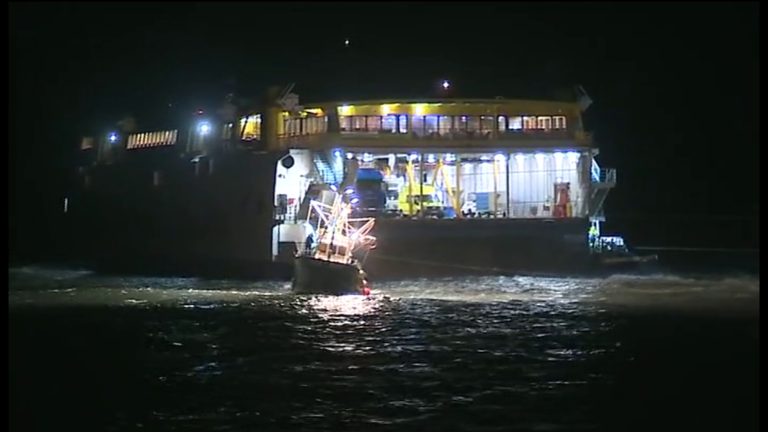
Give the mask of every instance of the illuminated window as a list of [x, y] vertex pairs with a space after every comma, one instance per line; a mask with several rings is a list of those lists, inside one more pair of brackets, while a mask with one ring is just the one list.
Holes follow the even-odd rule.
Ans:
[[494, 128], [494, 117], [492, 116], [481, 116], [480, 119], [480, 130], [482, 134], [491, 134]]
[[420, 115], [413, 115], [411, 118], [411, 130], [418, 135], [424, 135], [424, 127], [425, 125], [424, 116]]
[[480, 117], [478, 116], [467, 116], [467, 130], [470, 132], [479, 132], [480, 130]]
[[552, 128], [552, 118], [548, 116], [539, 116], [537, 119], [537, 129], [544, 130], [551, 130]]
[[467, 120], [467, 116], [454, 116], [454, 130], [463, 132], [467, 130], [467, 126], [468, 122]]
[[381, 128], [381, 117], [379, 116], [368, 116], [366, 122], [368, 132], [369, 131], [373, 131], [378, 132]]
[[439, 124], [438, 129], [439, 134], [443, 135], [447, 135], [451, 133], [452, 129], [452, 121], [454, 119], [450, 116], [440, 116], [438, 120]]
[[518, 117], [508, 117], [507, 122], [507, 128], [508, 130], [517, 131], [522, 129], [523, 127], [523, 121], [522, 117], [516, 116]]
[[382, 118], [382, 131], [393, 133], [397, 133], [397, 115], [387, 115]]
[[340, 131], [345, 132], [350, 131], [352, 130], [351, 121], [351, 117], [347, 116], [339, 116], [339, 119]]
[[537, 129], [537, 126], [536, 117], [526, 116], [524, 116], [522, 120], [523, 120], [523, 129], [526, 130], [533, 130]]
[[315, 122], [314, 124], [315, 118], [313, 117], [307, 117], [302, 119], [302, 133], [303, 135], [307, 135], [314, 134], [315, 132]]
[[398, 121], [398, 123], [399, 133], [403, 134], [407, 134], [408, 132], [408, 119], [407, 115], [400, 115]]
[[507, 117], [499, 115], [501, 116], [498, 116], [498, 131], [504, 133], [502, 132], [506, 131], [506, 118]]
[[426, 135], [430, 135], [438, 133], [438, 116], [434, 115], [426, 115], [425, 118], [425, 129]]
[[554, 116], [553, 119], [553, 129], [559, 130], [563, 130], [567, 129], [566, 118], [565, 116]]
[[366, 120], [364, 116], [352, 116], [352, 130], [357, 132], [360, 131], [364, 131], [366, 126]]
[[298, 118], [285, 118], [284, 121], [284, 128], [283, 132], [285, 136], [295, 136], [299, 135], [300, 131], [300, 122]]

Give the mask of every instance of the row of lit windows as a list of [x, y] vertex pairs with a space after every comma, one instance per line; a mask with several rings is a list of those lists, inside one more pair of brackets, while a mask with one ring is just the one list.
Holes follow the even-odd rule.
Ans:
[[[303, 117], [299, 118], [283, 118], [282, 130], [277, 133], [282, 136], [297, 136], [318, 134], [327, 132], [327, 117]], [[260, 128], [261, 124], [259, 116], [254, 116], [249, 119], [246, 125], [245, 119], [241, 121], [241, 127], [244, 127], [243, 139], [258, 139], [260, 136]]]
[[168, 131], [151, 132], [128, 135], [127, 149], [153, 147], [174, 145], [178, 138], [178, 130], [172, 130]]
[[513, 117], [499, 116], [495, 120], [493, 116], [462, 116], [412, 115], [388, 115], [386, 116], [340, 116], [340, 131], [347, 132], [406, 133], [412, 132], [418, 135], [440, 135], [454, 133], [472, 133], [489, 134], [495, 129], [502, 133], [509, 131], [540, 131], [565, 130], [567, 125], [565, 116], [519, 116]]
[[302, 118], [288, 118], [283, 120], [283, 128], [282, 135], [287, 136], [293, 136], [310, 135], [324, 133], [327, 131], [327, 117], [304, 117]]
[[[555, 131], [567, 129], [566, 116], [517, 116], [513, 117], [499, 116], [495, 119], [490, 116], [387, 115], [385, 116], [339, 116], [340, 130], [344, 132], [366, 132], [404, 134], [412, 132], [418, 135], [439, 135], [469, 133], [489, 134], [495, 129], [501, 133], [508, 131]], [[283, 128], [278, 134], [285, 136], [297, 136], [323, 133], [327, 132], [327, 117], [283, 118]], [[260, 118], [251, 118], [245, 128], [244, 139], [257, 139], [260, 135]]]

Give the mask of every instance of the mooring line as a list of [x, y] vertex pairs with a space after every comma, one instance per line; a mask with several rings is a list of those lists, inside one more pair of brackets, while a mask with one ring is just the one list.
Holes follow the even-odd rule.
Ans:
[[454, 264], [417, 260], [407, 259], [376, 254], [374, 258], [407, 263], [421, 265], [425, 265], [437, 267], [442, 267], [457, 268], [487, 272], [490, 271], [504, 273], [515, 273], [511, 270], [492, 267], [482, 267]]
[[641, 247], [632, 247], [633, 250], [665, 251], [679, 251], [702, 252], [723, 252], [746, 253], [755, 253], [759, 252], [759, 249], [749, 248], [705, 248], [683, 247], [673, 247], [651, 246], [645, 246]]

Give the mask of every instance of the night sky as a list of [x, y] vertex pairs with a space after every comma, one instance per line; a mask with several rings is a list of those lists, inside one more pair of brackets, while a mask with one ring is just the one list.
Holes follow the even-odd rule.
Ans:
[[38, 3], [9, 4], [10, 175], [9, 232], [15, 242], [46, 241], [56, 221], [74, 169], [71, 163], [81, 136], [104, 130], [129, 113], [143, 124], [159, 124], [185, 115], [198, 107], [217, 105], [227, 92], [256, 97], [266, 86], [294, 82], [303, 101], [435, 96], [441, 79], [450, 79], [454, 97], [542, 97], [581, 84], [595, 101], [586, 116], [587, 127], [595, 134], [601, 166], [619, 168], [619, 185], [608, 198], [606, 212], [613, 225], [639, 244], [646, 230], [676, 230], [683, 224], [699, 231], [731, 230], [716, 241], [726, 246], [757, 244], [759, 196], [758, 180], [759, 9], [757, 3], [536, 3], [279, 3]]

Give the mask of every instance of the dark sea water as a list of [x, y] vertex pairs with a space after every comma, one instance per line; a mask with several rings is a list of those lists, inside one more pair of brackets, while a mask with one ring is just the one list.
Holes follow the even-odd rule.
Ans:
[[603, 279], [559, 279], [511, 277], [407, 281], [377, 285], [373, 297], [297, 297], [289, 294], [287, 284], [224, 282], [178, 279], [104, 277], [85, 272], [28, 267], [9, 269], [9, 402], [11, 431], [633, 431], [758, 431], [759, 355], [759, 276], [614, 276]]

